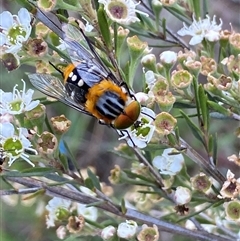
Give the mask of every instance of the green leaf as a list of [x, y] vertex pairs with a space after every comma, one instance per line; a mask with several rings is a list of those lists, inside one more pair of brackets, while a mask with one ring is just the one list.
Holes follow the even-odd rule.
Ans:
[[[156, 31], [155, 26], [155, 25], [152, 20], [152, 19], [145, 15], [141, 14], [140, 14], [136, 12], [137, 17], [139, 18], [142, 26], [140, 27], [144, 33], [144, 29], [146, 29], [151, 32], [155, 32]], [[144, 27], [145, 26], [147, 27]], [[137, 30], [137, 27], [136, 28]]]
[[192, 131], [193, 134], [197, 139], [201, 141], [204, 146], [204, 142], [203, 138], [204, 134], [202, 132], [190, 119], [184, 112], [180, 110], [180, 112], [186, 121], [188, 125]]
[[204, 130], [208, 132], [209, 130], [209, 112], [207, 102], [207, 97], [203, 88], [202, 85], [199, 85], [198, 91], [199, 101], [202, 116], [203, 126]]
[[201, 17], [201, 8], [202, 10], [200, 3], [201, 2], [203, 1], [197, 0], [193, 0], [192, 3], [193, 3], [193, 7], [195, 18], [198, 19]]
[[179, 143], [180, 139], [180, 136], [179, 129], [177, 126], [175, 129], [175, 136], [178, 143]]
[[207, 103], [209, 107], [222, 114], [225, 116], [228, 116], [226, 117], [230, 116], [231, 112], [229, 110], [215, 102], [211, 101], [208, 100]]
[[101, 191], [101, 188], [99, 180], [97, 176], [88, 168], [87, 171], [89, 178], [91, 179], [94, 186], [96, 188]]
[[37, 167], [32, 167], [34, 168], [29, 168], [24, 170], [21, 172], [15, 171], [11, 171], [4, 173], [4, 176], [13, 177], [22, 177], [41, 176], [45, 176], [47, 174], [55, 172], [57, 170], [51, 169], [53, 168]]
[[89, 188], [91, 190], [95, 189], [94, 188], [94, 185], [92, 180], [90, 178], [86, 178], [84, 181], [84, 183], [88, 189]]
[[210, 154], [211, 155], [213, 159], [213, 162], [216, 166], [217, 158], [217, 133], [216, 133], [212, 135], [210, 135], [209, 140], [208, 147]]
[[98, 22], [102, 36], [105, 42], [105, 43], [109, 50], [113, 49], [112, 48], [111, 40], [111, 36], [109, 28], [109, 25], [107, 20], [106, 13], [105, 13], [103, 5], [101, 5], [98, 10], [97, 12]]
[[28, 10], [29, 11], [31, 12], [34, 11], [35, 7], [32, 3], [31, 4], [29, 0], [16, 0], [17, 3]]
[[163, 17], [162, 21], [163, 35], [166, 36], [166, 19], [164, 18]]
[[123, 214], [125, 214], [127, 210], [125, 205], [125, 201], [123, 198], [121, 201], [121, 210]]
[[167, 138], [169, 142], [170, 146], [175, 146], [179, 143], [176, 143], [176, 138], [174, 134], [169, 134], [167, 137]]
[[25, 200], [29, 200], [33, 198], [38, 197], [40, 195], [44, 195], [45, 194], [45, 190], [43, 189], [41, 189], [31, 194], [24, 198], [22, 199]]
[[196, 107], [198, 118], [200, 121], [201, 117], [200, 106], [198, 92], [198, 84], [197, 80], [193, 75], [193, 85], [195, 97]]
[[60, 153], [59, 155], [59, 159], [65, 171], [69, 170], [68, 160], [66, 156], [65, 155]]

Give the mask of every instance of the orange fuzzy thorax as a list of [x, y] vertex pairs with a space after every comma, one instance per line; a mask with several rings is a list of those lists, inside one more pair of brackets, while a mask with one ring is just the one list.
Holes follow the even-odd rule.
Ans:
[[122, 100], [127, 101], [127, 94], [122, 91], [121, 87], [118, 86], [112, 82], [105, 79], [106, 80], [103, 80], [97, 84], [93, 86], [89, 89], [87, 95], [86, 93], [86, 98], [87, 100], [85, 104], [85, 109], [98, 119], [105, 120], [103, 121], [107, 124], [111, 124], [112, 120], [109, 119], [99, 113], [96, 108], [96, 104], [100, 96], [101, 96], [107, 91], [111, 91], [118, 94]]

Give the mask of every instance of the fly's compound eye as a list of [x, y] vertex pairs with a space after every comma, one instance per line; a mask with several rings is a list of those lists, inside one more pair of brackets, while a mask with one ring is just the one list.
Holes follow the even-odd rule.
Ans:
[[141, 110], [141, 106], [139, 102], [137, 101], [132, 101], [129, 105], [124, 108], [124, 113], [120, 114], [115, 120], [113, 124], [116, 129], [125, 129], [129, 127], [134, 124], [137, 120], [140, 114]]

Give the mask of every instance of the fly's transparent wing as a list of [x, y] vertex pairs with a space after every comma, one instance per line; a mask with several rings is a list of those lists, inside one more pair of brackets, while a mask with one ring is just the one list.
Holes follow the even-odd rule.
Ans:
[[77, 63], [75, 65], [80, 75], [86, 84], [92, 86], [103, 79], [109, 78], [114, 82], [118, 84], [120, 83], [109, 69], [105, 65], [88, 39], [81, 30], [70, 24], [66, 24], [62, 27], [65, 34], [64, 37], [64, 42], [66, 43], [66, 47], [70, 57], [73, 63]]
[[69, 96], [62, 82], [56, 77], [46, 74], [29, 74], [28, 76], [33, 86], [41, 92], [47, 95], [60, 101], [70, 107], [74, 109], [90, 116], [92, 116], [92, 114], [88, 112], [84, 109], [84, 106], [79, 103], [77, 103], [73, 100], [71, 96]]
[[66, 46], [70, 57], [71, 57], [72, 62], [79, 62], [85, 60], [90, 60], [94, 61], [94, 57], [95, 58], [91, 50], [88, 46], [87, 44], [86, 37], [74, 26], [70, 24], [63, 24], [62, 29], [64, 32], [64, 42], [68, 45]]

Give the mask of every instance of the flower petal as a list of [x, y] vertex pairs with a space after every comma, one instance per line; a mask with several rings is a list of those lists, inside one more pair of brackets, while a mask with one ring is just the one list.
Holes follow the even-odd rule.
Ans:
[[13, 26], [13, 20], [14, 22], [12, 14], [8, 11], [5, 11], [1, 13], [0, 16], [0, 23], [1, 27], [5, 28], [7, 30]]
[[1, 32], [0, 34], [0, 46], [4, 45], [5, 44], [7, 40], [6, 35], [3, 35]]
[[31, 21], [31, 17], [28, 11], [26, 10], [28, 9], [22, 8], [18, 11], [18, 14], [19, 20], [22, 25], [27, 26], [29, 25]]

